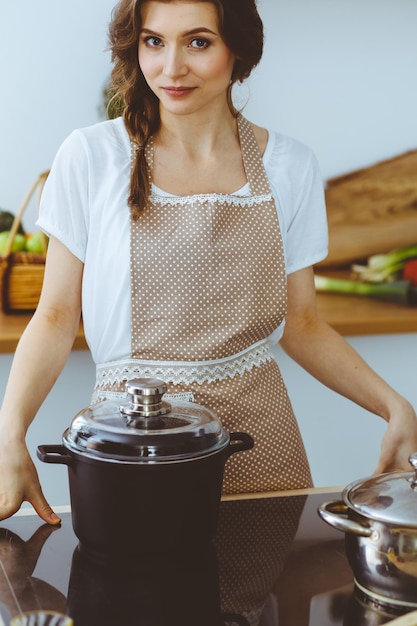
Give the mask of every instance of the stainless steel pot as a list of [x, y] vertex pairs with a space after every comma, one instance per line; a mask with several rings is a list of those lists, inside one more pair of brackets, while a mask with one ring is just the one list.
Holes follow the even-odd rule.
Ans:
[[414, 471], [382, 474], [354, 482], [347, 486], [342, 493], [342, 499], [323, 503], [317, 511], [323, 520], [335, 528], [345, 532], [346, 554], [354, 575], [356, 587], [376, 604], [406, 609], [417, 608], [417, 453], [413, 453], [409, 459]]
[[111, 555], [129, 555], [161, 552], [180, 548], [182, 542], [197, 544], [213, 537], [216, 532], [225, 463], [232, 454], [252, 448], [254, 441], [247, 433], [230, 433], [226, 430], [213, 412], [195, 403], [174, 401], [170, 404], [162, 399], [167, 387], [161, 380], [147, 378], [130, 380], [126, 385], [127, 401], [120, 406], [120, 401], [107, 400], [88, 407], [77, 414], [63, 435], [63, 445], [40, 445], [37, 450], [38, 457], [44, 462], [68, 465], [73, 530], [83, 546], [96, 554]]

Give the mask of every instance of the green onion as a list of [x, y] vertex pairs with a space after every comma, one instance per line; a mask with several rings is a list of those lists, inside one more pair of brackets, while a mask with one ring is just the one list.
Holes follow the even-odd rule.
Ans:
[[394, 281], [399, 277], [404, 266], [408, 259], [417, 258], [417, 244], [413, 245], [397, 248], [385, 254], [377, 254], [369, 257], [365, 266], [356, 264], [352, 265], [352, 271], [362, 280], [371, 282]]
[[399, 303], [405, 305], [417, 306], [417, 287], [413, 286], [410, 281], [396, 281], [384, 283], [371, 283], [361, 282], [354, 280], [332, 278], [320, 275], [316, 275], [314, 279], [317, 292], [326, 292], [367, 296], [367, 297]]

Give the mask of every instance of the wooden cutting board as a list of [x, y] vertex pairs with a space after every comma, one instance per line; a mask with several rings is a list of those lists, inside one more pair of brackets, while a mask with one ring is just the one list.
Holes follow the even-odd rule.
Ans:
[[417, 149], [374, 165], [327, 181], [325, 192], [329, 227], [329, 256], [317, 266], [324, 267], [333, 267], [348, 266], [354, 261], [365, 259], [373, 254], [385, 253], [395, 248], [417, 243]]

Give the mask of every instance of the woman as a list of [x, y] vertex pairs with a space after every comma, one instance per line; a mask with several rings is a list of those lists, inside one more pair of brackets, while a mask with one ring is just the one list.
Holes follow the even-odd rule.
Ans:
[[44, 284], [38, 308], [18, 345], [1, 411], [0, 430], [0, 518], [8, 517], [27, 499], [46, 523], [60, 521], [46, 501], [24, 442], [26, 430], [58, 376], [71, 349], [82, 309], [85, 331], [97, 368], [96, 400], [123, 392], [126, 379], [153, 374], [167, 381], [170, 395], [180, 394], [215, 410], [228, 429], [251, 432], [256, 442], [254, 450], [231, 458], [226, 467], [224, 490], [230, 493], [311, 486], [309, 467], [286, 389], [268, 346], [279, 339], [286, 352], [321, 382], [389, 422], [377, 470], [408, 469], [408, 455], [417, 448], [417, 420], [413, 408], [365, 364], [358, 354], [317, 316], [312, 265], [326, 256], [327, 238], [322, 186], [315, 159], [304, 145], [249, 123], [231, 104], [232, 85], [247, 78], [262, 56], [263, 28], [253, 0], [121, 0], [114, 13], [109, 32], [114, 61], [113, 82], [126, 105], [123, 117], [73, 132], [59, 151], [44, 191], [39, 225], [51, 235]]

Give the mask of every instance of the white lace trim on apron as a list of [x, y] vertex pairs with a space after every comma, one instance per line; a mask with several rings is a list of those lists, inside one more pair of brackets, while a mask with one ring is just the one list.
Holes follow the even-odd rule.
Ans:
[[96, 365], [96, 391], [122, 384], [128, 380], [139, 377], [154, 377], [173, 384], [209, 383], [235, 377], [249, 371], [254, 367], [260, 366], [274, 358], [268, 344], [263, 340], [230, 357], [210, 361], [190, 362], [165, 362], [146, 360], [128, 359]]
[[272, 199], [272, 193], [254, 196], [244, 196], [224, 194], [198, 194], [191, 196], [184, 196], [162, 195], [151, 194], [149, 197], [150, 201], [154, 204], [169, 204], [173, 206], [178, 205], [185, 205], [191, 202], [196, 205], [203, 204], [212, 203], [212, 204], [220, 202], [230, 206], [235, 206], [250, 207], [268, 202]]

